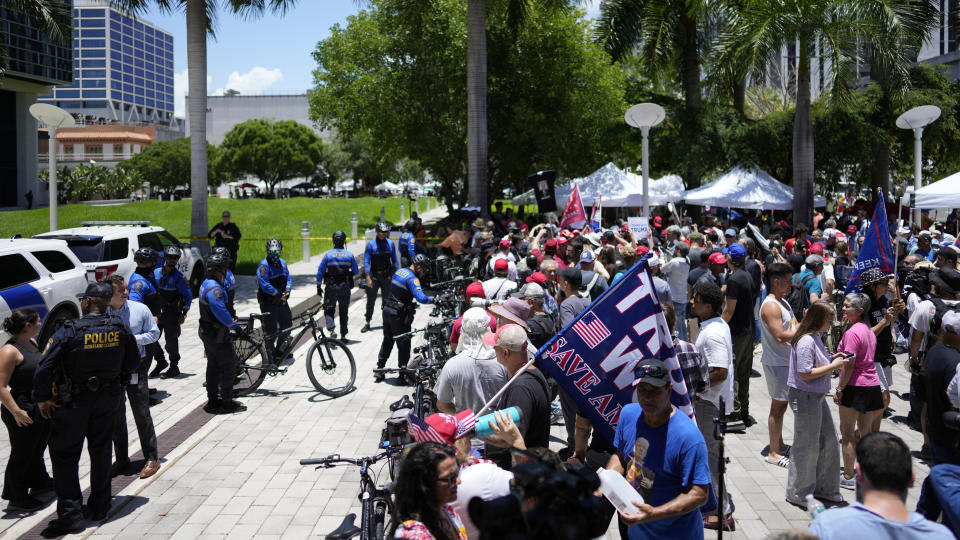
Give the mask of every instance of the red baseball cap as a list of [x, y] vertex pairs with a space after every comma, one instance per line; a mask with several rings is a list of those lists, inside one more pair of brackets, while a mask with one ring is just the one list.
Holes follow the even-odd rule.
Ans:
[[809, 254], [823, 255], [824, 249], [824, 245], [818, 242], [809, 247]]
[[[451, 415], [450, 414], [438, 413], [433, 414], [424, 419], [425, 423], [431, 428], [448, 444], [453, 445], [455, 441], [467, 436], [473, 431], [476, 421], [476, 417], [472, 410], [466, 408], [464, 411]], [[430, 438], [430, 435], [421, 433], [417, 430], [410, 430], [410, 433], [417, 442], [423, 442], [429, 440], [435, 440]]]
[[558, 241], [554, 238], [550, 238], [545, 242], [544, 247], [544, 251], [547, 253], [555, 253], [557, 249], [558, 245]]
[[641, 244], [637, 246], [636, 251], [637, 256], [642, 256], [648, 253], [649, 253], [650, 250], [648, 246], [644, 244]]
[[509, 267], [509, 263], [507, 259], [503, 258], [498, 258], [494, 264], [494, 269], [495, 273], [506, 273]]
[[468, 301], [473, 297], [478, 297], [485, 298], [485, 293], [482, 284], [479, 282], [473, 282], [468, 285], [465, 292], [465, 296]]
[[541, 272], [534, 272], [528, 277], [524, 280], [528, 283], [536, 283], [542, 285], [547, 282], [547, 278], [545, 274]]
[[708, 261], [711, 264], [726, 264], [727, 261], [723, 254], [718, 252], [715, 252], [709, 256]]
[[662, 226], [662, 217], [660, 216], [655, 216], [653, 220], [654, 226]]
[[855, 225], [852, 224], [848, 226], [848, 233], [853, 234], [857, 233], [857, 229]]
[[504, 247], [508, 248], [512, 246], [511, 241], [508, 239], [502, 239], [499, 243], [499, 247], [503, 248]]

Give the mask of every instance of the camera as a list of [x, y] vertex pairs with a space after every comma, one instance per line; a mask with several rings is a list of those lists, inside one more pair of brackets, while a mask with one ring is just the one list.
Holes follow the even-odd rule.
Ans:
[[590, 540], [604, 535], [610, 522], [609, 506], [602, 498], [593, 495], [600, 485], [598, 474], [583, 467], [573, 467], [565, 469], [544, 459], [536, 462], [519, 464], [513, 468], [514, 476], [511, 494], [487, 502], [477, 497], [471, 500], [468, 507], [471, 519], [479, 529], [481, 540]]

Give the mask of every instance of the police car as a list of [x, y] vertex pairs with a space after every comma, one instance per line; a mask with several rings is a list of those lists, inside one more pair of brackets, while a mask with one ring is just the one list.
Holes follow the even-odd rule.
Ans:
[[128, 280], [135, 270], [134, 254], [139, 248], [150, 247], [162, 254], [164, 248], [171, 245], [176, 245], [181, 248], [182, 255], [178, 264], [178, 270], [187, 278], [193, 294], [197, 295], [201, 284], [205, 277], [202, 255], [198, 249], [180, 241], [161, 227], [149, 225], [148, 221], [142, 222], [83, 222], [81, 227], [59, 230], [38, 235], [33, 238], [57, 239], [64, 240], [83, 265], [94, 274], [94, 279], [101, 281], [113, 273], [119, 273]]
[[[14, 310], [24, 308], [34, 309], [40, 314], [43, 324], [38, 343], [44, 343], [65, 320], [79, 317], [81, 313], [78, 296], [83, 294], [88, 283], [87, 270], [63, 240], [13, 239], [0, 239], [0, 321], [5, 320]], [[0, 329], [0, 342], [6, 341], [10, 337]]]

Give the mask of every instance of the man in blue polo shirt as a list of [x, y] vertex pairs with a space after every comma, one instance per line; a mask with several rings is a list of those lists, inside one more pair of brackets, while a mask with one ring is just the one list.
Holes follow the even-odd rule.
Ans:
[[618, 423], [614, 441], [617, 451], [610, 460], [606, 468], [622, 473], [644, 498], [643, 504], [633, 500], [636, 512], [621, 515], [623, 522], [629, 525], [629, 540], [641, 540], [666, 538], [700, 540], [704, 538], [701, 507], [705, 505], [715, 507], [705, 441], [695, 423], [670, 403], [671, 373], [661, 360], [649, 359], [640, 363], [636, 371], [637, 379], [632, 383], [636, 387], [638, 403], [630, 404], [623, 408]]

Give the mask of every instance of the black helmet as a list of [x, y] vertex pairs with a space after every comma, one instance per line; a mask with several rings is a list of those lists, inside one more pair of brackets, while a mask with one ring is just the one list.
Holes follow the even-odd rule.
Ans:
[[417, 254], [413, 260], [413, 265], [425, 269], [431, 269], [431, 261], [426, 255], [422, 254]]
[[405, 223], [404, 227], [406, 231], [411, 232], [415, 230], [417, 225], [417, 223], [415, 219], [410, 219]]
[[164, 258], [169, 258], [167, 257], [179, 259], [182, 255], [182, 251], [178, 246], [174, 245], [170, 245], [165, 247], [163, 252]]
[[148, 247], [144, 247], [137, 250], [134, 255], [134, 261], [139, 265], [145, 265], [147, 264], [156, 265], [158, 254], [153, 248]]
[[345, 232], [341, 230], [338, 230], [333, 233], [332, 238], [333, 244], [335, 248], [343, 248], [347, 237]]
[[385, 222], [381, 221], [376, 224], [376, 232], [389, 232], [390, 230], [390, 226]]
[[222, 246], [217, 246], [212, 249], [211, 254], [215, 254], [222, 255], [228, 258], [228, 260], [232, 259], [229, 251], [226, 247]]
[[230, 261], [229, 255], [228, 255], [214, 251], [206, 259], [206, 270], [208, 275], [212, 275], [219, 271], [225, 270], [229, 267]]
[[280, 255], [283, 248], [282, 242], [276, 238], [270, 238], [266, 243], [267, 259], [270, 264], [278, 264], [280, 260]]

